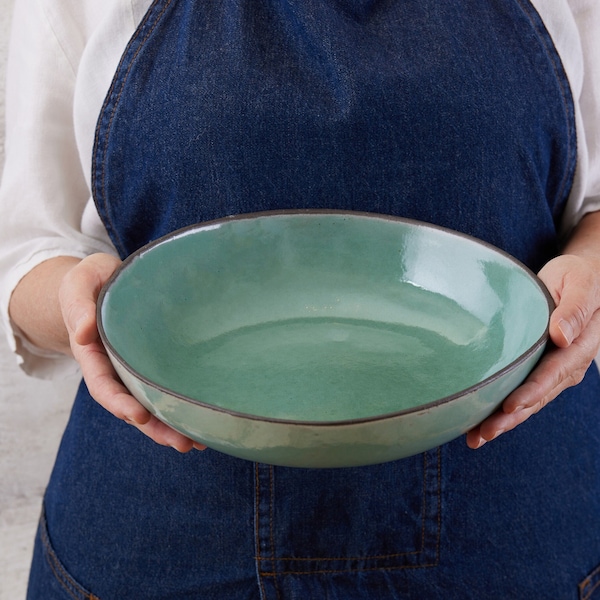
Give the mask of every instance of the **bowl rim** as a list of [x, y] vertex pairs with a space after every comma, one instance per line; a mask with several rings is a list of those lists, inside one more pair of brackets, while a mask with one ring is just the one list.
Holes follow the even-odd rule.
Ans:
[[[338, 427], [342, 425], [356, 425], [376, 422], [428, 411], [434, 408], [471, 395], [494, 382], [527, 361], [548, 343], [550, 318], [556, 304], [546, 286], [532, 270], [514, 256], [492, 244], [476, 237], [444, 226], [409, 218], [372, 212], [331, 209], [312, 209], [289, 209], [262, 211], [236, 214], [193, 224], [174, 230], [142, 246], [125, 258], [102, 287], [98, 296], [96, 308], [97, 327], [100, 339], [109, 354], [127, 372], [147, 386], [182, 401], [216, 412], [243, 419], [289, 426], [303, 427]], [[174, 391], [153, 381], [130, 366], [118, 352], [108, 338], [102, 318], [102, 309], [111, 287], [136, 259], [162, 244], [197, 231], [213, 229], [218, 226], [236, 221], [278, 217], [294, 217], [296, 216], [342, 216], [382, 220], [402, 223], [417, 228], [437, 231], [450, 236], [461, 238], [489, 250], [505, 259], [526, 274], [539, 289], [546, 300], [548, 311], [548, 317], [545, 328], [540, 337], [521, 354], [507, 365], [476, 384], [430, 402], [405, 409], [358, 418], [323, 421], [268, 417], [224, 408]]]

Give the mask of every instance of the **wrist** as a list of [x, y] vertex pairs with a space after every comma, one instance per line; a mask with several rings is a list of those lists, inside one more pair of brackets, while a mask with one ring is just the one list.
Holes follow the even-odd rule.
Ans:
[[9, 307], [9, 316], [22, 335], [28, 342], [38, 348], [71, 355], [68, 333], [63, 320], [59, 299], [59, 289], [66, 274], [81, 261], [77, 257], [61, 256], [50, 259], [39, 264], [23, 277], [12, 292]]

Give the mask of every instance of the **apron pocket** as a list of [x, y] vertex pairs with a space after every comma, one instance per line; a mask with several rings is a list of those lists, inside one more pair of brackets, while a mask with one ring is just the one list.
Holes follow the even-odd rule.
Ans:
[[600, 598], [600, 565], [586, 577], [579, 585], [579, 600], [590, 600], [594, 598]]
[[36, 549], [32, 565], [32, 574], [30, 578], [30, 586], [28, 598], [51, 600], [101, 600], [88, 591], [75, 580], [68, 572], [56, 554], [49, 538], [45, 514], [41, 514]]
[[265, 577], [322, 573], [340, 573], [436, 566], [438, 561], [441, 515], [441, 481], [440, 449], [391, 463], [355, 469], [307, 470], [256, 465], [257, 560], [260, 574]]

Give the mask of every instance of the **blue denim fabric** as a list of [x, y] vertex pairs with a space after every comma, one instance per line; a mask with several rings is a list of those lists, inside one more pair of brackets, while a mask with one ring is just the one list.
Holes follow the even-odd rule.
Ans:
[[[510, 252], [535, 269], [558, 251], [556, 223], [569, 192], [576, 161], [574, 114], [568, 84], [555, 49], [536, 12], [526, 0], [387, 1], [293, 0], [156, 0], [124, 53], [99, 119], [93, 164], [94, 194], [100, 214], [122, 256], [177, 227], [230, 214], [282, 208], [335, 208], [388, 213], [431, 221], [476, 235]], [[600, 381], [594, 368], [579, 387], [570, 390], [521, 427], [474, 453], [460, 440], [415, 457], [372, 467], [324, 470], [287, 469], [238, 460], [210, 450], [183, 455], [158, 446], [96, 405], [81, 385], [49, 485], [32, 570], [29, 600], [80, 598], [160, 600], [231, 600], [549, 599], [593, 598], [598, 593], [596, 569], [600, 563]]]
[[100, 119], [94, 162], [94, 193], [98, 208], [119, 251], [125, 256], [147, 242], [183, 225], [240, 213], [289, 208], [323, 208], [365, 210], [431, 221], [481, 237], [508, 251], [536, 269], [557, 250], [555, 224], [569, 192], [576, 158], [573, 106], [566, 77], [552, 43], [532, 7], [522, 0], [440, 2], [416, 0], [399, 2], [369, 1], [245, 1], [202, 2], [167, 0], [155, 3], [124, 56]]

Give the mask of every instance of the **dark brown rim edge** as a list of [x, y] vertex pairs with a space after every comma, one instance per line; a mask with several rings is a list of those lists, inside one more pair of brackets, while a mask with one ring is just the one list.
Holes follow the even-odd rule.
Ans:
[[[310, 427], [338, 427], [342, 425], [355, 425], [391, 419], [410, 414], [424, 412], [462, 397], [470, 395], [493, 382], [525, 362], [549, 341], [549, 319], [556, 305], [547, 288], [535, 273], [520, 261], [505, 251], [485, 241], [459, 231], [422, 221], [391, 215], [357, 211], [318, 209], [289, 209], [239, 214], [191, 225], [178, 229], [143, 246], [124, 259], [102, 288], [97, 301], [97, 326], [102, 343], [123, 368], [147, 386], [183, 401], [217, 412], [240, 418], [277, 424]], [[178, 393], [155, 383], [129, 366], [110, 342], [103, 326], [101, 311], [106, 295], [113, 284], [134, 260], [153, 248], [174, 238], [184, 236], [189, 233], [236, 221], [279, 216], [313, 216], [332, 215], [378, 219], [398, 222], [422, 228], [436, 230], [449, 235], [463, 238], [502, 256], [526, 273], [536, 284], [545, 297], [548, 307], [548, 320], [545, 330], [538, 340], [522, 354], [503, 368], [480, 382], [453, 394], [419, 406], [389, 413], [356, 419], [329, 421], [310, 421], [272, 418], [229, 410]]]

